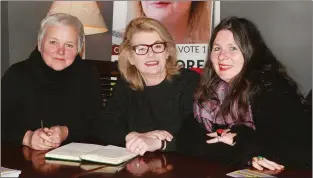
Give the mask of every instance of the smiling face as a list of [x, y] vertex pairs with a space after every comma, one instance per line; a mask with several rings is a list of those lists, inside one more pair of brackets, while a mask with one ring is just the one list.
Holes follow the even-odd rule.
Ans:
[[236, 43], [235, 42], [232, 31], [227, 30], [223, 30], [219, 31], [213, 43], [213, 45], [210, 57], [215, 71], [220, 78], [226, 82], [228, 82], [232, 79], [239, 74], [243, 67], [244, 63], [244, 58], [242, 53], [240, 49]]
[[[165, 78], [166, 74], [166, 59], [169, 55], [166, 49], [165, 48], [164, 52], [156, 53], [153, 51], [151, 47], [149, 47], [148, 50], [147, 54], [141, 55], [136, 54], [136, 53], [133, 49], [132, 56], [129, 60], [129, 61], [131, 65], [135, 65], [136, 67], [143, 77], [150, 76], [160, 76]], [[164, 42], [160, 37], [158, 33], [154, 31], [155, 32], [138, 32], [133, 35], [131, 41], [132, 46], [137, 46], [137, 48], [139, 47], [139, 52], [144, 49], [139, 46], [137, 45], [151, 45], [157, 43]], [[157, 51], [162, 46], [156, 45], [154, 45], [154, 50]]]
[[141, 1], [142, 8], [145, 15], [148, 17], [161, 21], [167, 21], [174, 22], [182, 16], [190, 12], [191, 5], [191, 1], [182, 2], [164, 1]]
[[40, 46], [37, 46], [40, 48], [38, 48], [41, 54], [44, 61], [48, 66], [57, 71], [63, 70], [72, 64], [75, 58], [78, 53], [78, 34], [76, 30], [72, 27], [63, 25], [59, 24], [61, 25], [56, 25], [48, 26], [46, 30]]

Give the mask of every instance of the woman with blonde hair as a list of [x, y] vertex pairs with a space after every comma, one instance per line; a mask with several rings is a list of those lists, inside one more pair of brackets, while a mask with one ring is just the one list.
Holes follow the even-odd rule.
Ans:
[[146, 151], [165, 150], [175, 150], [175, 136], [179, 129], [184, 117], [192, 112], [193, 94], [199, 80], [198, 74], [192, 71], [180, 68], [177, 63], [176, 47], [172, 37], [165, 27], [159, 21], [145, 17], [140, 17], [131, 21], [127, 27], [123, 41], [120, 47], [120, 53], [118, 61], [118, 65], [121, 76], [114, 88], [114, 92], [105, 109], [103, 116], [97, 125], [101, 133], [102, 138], [106, 143], [125, 146], [129, 151], [143, 155]]
[[140, 17], [144, 16], [152, 18], [157, 20], [161, 22], [169, 31], [173, 37], [176, 43], [186, 44], [187, 43], [206, 43], [209, 39], [211, 19], [211, 12], [213, 1], [185, 1], [181, 2], [169, 1], [132, 1], [133, 5], [134, 13], [135, 17]]

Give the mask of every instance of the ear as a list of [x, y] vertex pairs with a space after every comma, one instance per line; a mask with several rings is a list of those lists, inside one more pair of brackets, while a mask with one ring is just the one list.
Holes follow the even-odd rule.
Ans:
[[167, 61], [170, 57], [170, 52], [167, 48], [166, 53], [166, 59]]
[[39, 52], [41, 52], [41, 46], [39, 45], [39, 41], [37, 41], [37, 47]]
[[131, 65], [135, 65], [134, 58], [132, 57], [128, 57], [128, 60]]

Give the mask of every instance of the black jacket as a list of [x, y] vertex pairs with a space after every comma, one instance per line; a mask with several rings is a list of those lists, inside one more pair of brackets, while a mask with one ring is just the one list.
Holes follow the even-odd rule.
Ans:
[[235, 146], [230, 146], [223, 143], [207, 144], [206, 142], [210, 137], [206, 136], [206, 129], [191, 115], [186, 119], [179, 133], [177, 142], [178, 146], [178, 151], [184, 154], [203, 156], [225, 163], [236, 164], [245, 164], [255, 156], [262, 156], [287, 166], [298, 166], [311, 168], [311, 164], [312, 155], [311, 151], [312, 147], [312, 121], [312, 117], [308, 111], [306, 104], [302, 102], [302, 97], [298, 95], [295, 88], [284, 78], [280, 74], [267, 72], [262, 72], [253, 81], [259, 89], [255, 92], [250, 99], [253, 120], [255, 124], [256, 131], [243, 125], [235, 125], [230, 131], [237, 133]]
[[101, 87], [98, 74], [95, 68], [86, 64], [78, 55], [72, 64], [62, 71], [56, 71], [46, 65], [36, 47], [27, 60], [12, 65], [6, 72], [1, 81], [2, 87], [1, 110], [2, 121], [1, 128], [2, 140], [17, 144], [21, 144], [24, 135], [27, 130], [35, 130], [41, 127], [41, 119], [45, 127], [49, 127], [57, 125], [63, 125], [69, 127], [69, 135], [66, 142], [86, 140], [91, 130], [91, 124], [99, 114], [102, 105], [101, 100]]

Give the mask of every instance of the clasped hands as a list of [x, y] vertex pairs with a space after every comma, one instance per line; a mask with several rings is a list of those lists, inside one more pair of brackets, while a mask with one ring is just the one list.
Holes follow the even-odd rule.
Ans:
[[[230, 129], [225, 129], [227, 130], [222, 130], [222, 134], [221, 132], [219, 137], [218, 132], [219, 131], [215, 132], [214, 132], [207, 134], [207, 136], [212, 137], [214, 138], [207, 140], [207, 143], [210, 144], [220, 142], [222, 142], [231, 146], [235, 145], [236, 143], [234, 141], [234, 137], [238, 134], [234, 133], [232, 133], [231, 134]], [[219, 130], [221, 130], [220, 128]]]
[[29, 146], [31, 148], [35, 150], [46, 150], [54, 148], [59, 147], [63, 141], [67, 139], [68, 133], [68, 128], [65, 126], [54, 126], [50, 128], [40, 128], [34, 131], [27, 131], [23, 139], [23, 145]]
[[172, 141], [173, 137], [169, 132], [162, 130], [157, 130], [148, 132], [145, 133], [131, 132], [125, 137], [126, 143], [126, 149], [131, 152], [142, 155], [144, 155], [144, 153], [148, 151], [152, 152], [161, 149], [162, 145], [162, 141], [165, 140], [169, 142]]

